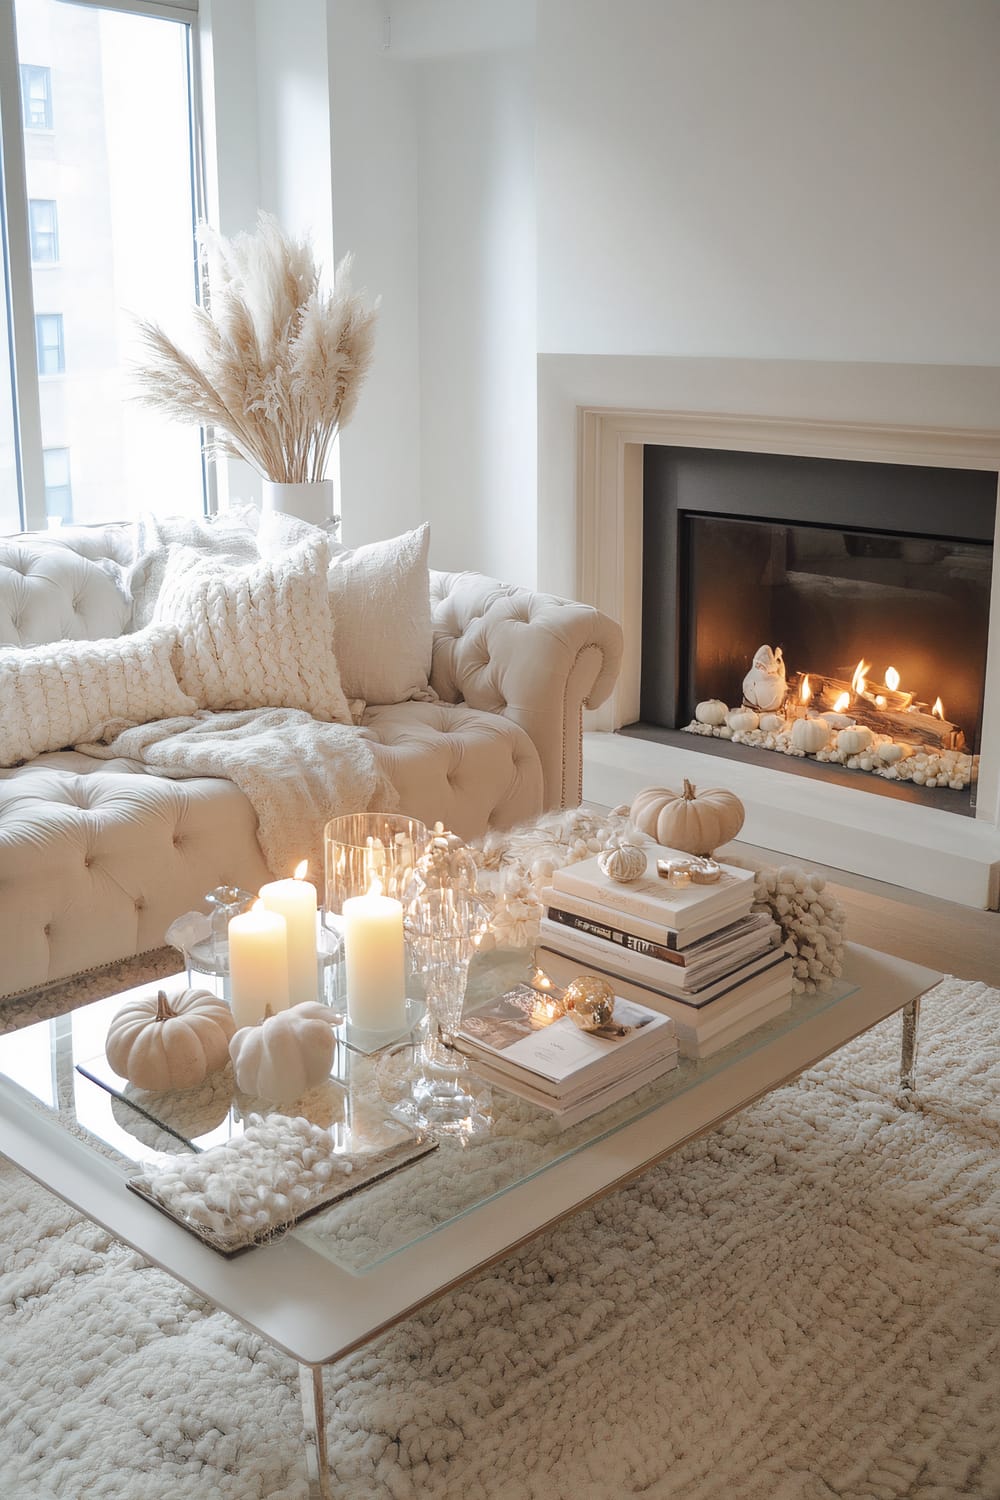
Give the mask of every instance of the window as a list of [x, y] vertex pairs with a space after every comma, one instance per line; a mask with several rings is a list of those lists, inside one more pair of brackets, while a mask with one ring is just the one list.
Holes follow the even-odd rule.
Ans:
[[62, 314], [38, 314], [35, 318], [38, 375], [49, 376], [65, 373], [65, 358]]
[[25, 128], [31, 130], [51, 130], [53, 126], [50, 67], [21, 64], [20, 71], [22, 107], [22, 117]]
[[73, 520], [69, 454], [69, 448], [52, 448], [43, 450], [44, 491], [46, 516], [49, 522], [68, 523]]
[[59, 258], [57, 213], [55, 200], [47, 199], [30, 199], [29, 204], [29, 221], [31, 256], [33, 264], [51, 264], [57, 262]]
[[[4, 109], [0, 145], [0, 273], [6, 268], [8, 294], [5, 302], [0, 274], [0, 533], [45, 527], [47, 517], [71, 514], [77, 526], [136, 518], [142, 510], [199, 515], [207, 508], [202, 433], [141, 406], [130, 367], [142, 357], [135, 333], [135, 317], [148, 318], [184, 340], [197, 287], [194, 232], [200, 178], [192, 85], [196, 0], [173, 0], [161, 7], [146, 0], [0, 0], [0, 93]], [[72, 455], [72, 497], [70, 502], [68, 448]]]

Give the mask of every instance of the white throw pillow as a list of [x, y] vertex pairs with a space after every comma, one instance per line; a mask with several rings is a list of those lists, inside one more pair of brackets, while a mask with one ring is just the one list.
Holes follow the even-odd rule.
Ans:
[[328, 543], [320, 532], [276, 559], [228, 569], [188, 548], [173, 550], [156, 604], [155, 621], [177, 625], [178, 641], [173, 660], [179, 683], [204, 709], [217, 710], [280, 707], [301, 709], [324, 721], [352, 722], [333, 650], [330, 605], [326, 587]]
[[428, 558], [431, 528], [426, 523], [393, 539], [350, 548], [333, 545], [328, 576], [336, 653], [345, 694], [375, 705], [394, 704], [417, 698], [434, 698], [429, 688], [433, 637], [430, 605]]
[[62, 641], [20, 649], [0, 649], [0, 765], [7, 767], [42, 753], [97, 738], [104, 726], [112, 722], [140, 724], [178, 715], [190, 715], [197, 706], [179, 687], [170, 659], [177, 638], [174, 629], [156, 626], [132, 634], [98, 641]]
[[137, 630], [151, 623], [170, 559], [181, 548], [191, 549], [227, 567], [249, 564], [258, 558], [255, 530], [256, 513], [252, 506], [234, 508], [210, 519], [187, 516], [160, 517], [143, 513], [137, 525], [136, 556], [127, 579], [132, 599], [132, 629]]

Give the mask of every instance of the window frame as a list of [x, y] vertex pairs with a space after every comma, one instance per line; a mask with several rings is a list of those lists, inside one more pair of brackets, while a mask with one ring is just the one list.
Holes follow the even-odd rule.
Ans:
[[[31, 262], [33, 268], [59, 265], [59, 236], [57, 200], [49, 198], [29, 198], [28, 205], [29, 231]], [[51, 228], [40, 227], [36, 221], [38, 216], [36, 211], [43, 207], [51, 209]], [[50, 241], [52, 251], [51, 255], [38, 255], [39, 242]]]
[[[46, 519], [40, 380], [51, 378], [39, 375], [24, 138], [25, 134], [14, 5], [15, 0], [0, 0], [0, 269], [0, 292], [6, 303], [14, 434], [14, 453], [19, 495], [20, 525], [23, 530], [44, 530]], [[196, 222], [206, 218], [205, 128], [200, 64], [202, 44], [197, 0], [59, 0], [64, 3], [139, 14], [182, 23], [188, 27], [188, 103], [192, 149], [193, 208]], [[214, 467], [202, 462], [206, 510], [210, 515], [217, 507], [217, 486]], [[192, 255], [192, 287], [197, 295], [197, 275]]]
[[[18, 67], [22, 125], [23, 129], [35, 132], [50, 132], [54, 130], [51, 68], [42, 64], [19, 63]], [[32, 75], [44, 77], [45, 86], [44, 100], [45, 112], [45, 119], [43, 124], [35, 124], [30, 117], [32, 96], [28, 84]]]
[[[45, 479], [45, 502], [47, 523], [52, 516], [58, 515], [62, 523], [72, 523], [73, 517], [72, 471], [69, 446], [43, 448], [43, 472]], [[56, 485], [50, 482], [48, 470], [49, 466], [47, 461], [58, 454], [64, 456], [65, 464], [65, 480]], [[50, 510], [50, 502], [54, 494], [65, 491], [67, 515]]]
[[[65, 332], [63, 313], [35, 313], [36, 349], [37, 378], [46, 379], [60, 376], [66, 373]], [[56, 368], [48, 369], [42, 367], [47, 363], [46, 355], [53, 351], [56, 355]], [[54, 340], [45, 338], [45, 333], [51, 329], [57, 334]]]

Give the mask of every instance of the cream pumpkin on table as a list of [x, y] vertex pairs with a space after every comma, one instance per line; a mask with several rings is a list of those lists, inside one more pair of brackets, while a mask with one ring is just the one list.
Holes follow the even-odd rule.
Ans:
[[209, 991], [189, 988], [170, 998], [164, 990], [125, 1005], [114, 1018], [109, 1028], [104, 1050], [113, 1070], [138, 1088], [157, 1092], [195, 1088], [211, 1073], [223, 1068], [229, 1060], [229, 1043], [236, 1026], [228, 1005]]
[[632, 802], [629, 815], [636, 826], [659, 844], [691, 854], [706, 855], [737, 836], [744, 822], [745, 812], [741, 801], [731, 792], [717, 788], [699, 794], [694, 786], [685, 778], [681, 793], [659, 787], [651, 787], [640, 791]]

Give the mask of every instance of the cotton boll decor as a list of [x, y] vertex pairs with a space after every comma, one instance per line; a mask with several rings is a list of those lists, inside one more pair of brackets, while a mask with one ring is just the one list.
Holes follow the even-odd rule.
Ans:
[[842, 906], [827, 889], [823, 876], [785, 865], [779, 869], [759, 872], [755, 884], [755, 911], [770, 914], [781, 929], [784, 950], [793, 960], [793, 990], [798, 993], [827, 990], [841, 973], [846, 915]]

